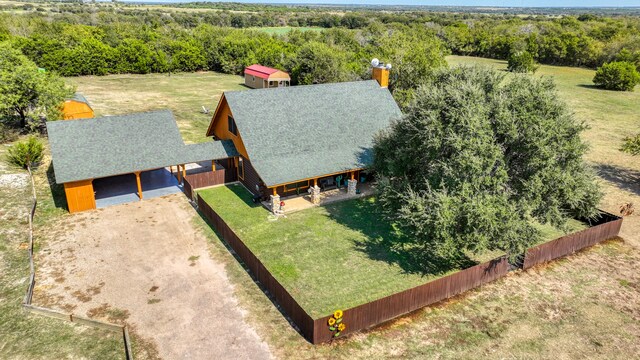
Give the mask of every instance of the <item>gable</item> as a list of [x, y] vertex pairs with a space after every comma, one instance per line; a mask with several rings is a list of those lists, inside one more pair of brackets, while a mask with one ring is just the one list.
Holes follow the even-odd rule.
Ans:
[[[218, 139], [223, 140], [232, 140], [239, 154], [248, 159], [249, 157], [240, 133], [241, 129], [237, 129], [236, 134], [232, 133], [229, 128], [228, 117], [233, 115], [224, 94], [223, 94], [214, 113], [206, 135], [209, 136], [214, 136]], [[237, 124], [234, 117], [234, 122]]]
[[[353, 82], [290, 87], [286, 88], [226, 92], [219, 104], [220, 108], [228, 107], [242, 136], [243, 148], [255, 169], [268, 187], [303, 179], [317, 177], [327, 174], [363, 168], [371, 164], [373, 140], [375, 134], [389, 125], [391, 121], [401, 116], [400, 110], [387, 89], [381, 88], [375, 80]], [[214, 117], [207, 135], [213, 135], [224, 122]]]

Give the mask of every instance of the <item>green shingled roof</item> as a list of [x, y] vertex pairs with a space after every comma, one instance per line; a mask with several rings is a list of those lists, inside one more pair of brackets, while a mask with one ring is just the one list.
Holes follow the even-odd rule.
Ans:
[[267, 186], [271, 186], [363, 167], [372, 163], [372, 147], [374, 135], [402, 115], [388, 89], [380, 87], [375, 80], [339, 83], [279, 88], [224, 92], [252, 164]]
[[88, 119], [47, 122], [47, 127], [55, 175], [57, 183], [63, 183], [129, 173], [160, 168], [168, 166], [238, 156], [232, 141], [215, 141], [185, 146], [173, 115], [169, 110], [157, 111]]

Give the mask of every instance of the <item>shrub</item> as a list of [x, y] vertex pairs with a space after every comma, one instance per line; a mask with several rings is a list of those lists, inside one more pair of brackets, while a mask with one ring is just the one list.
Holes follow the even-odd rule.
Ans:
[[633, 91], [634, 87], [640, 82], [640, 76], [634, 64], [624, 61], [613, 62], [607, 63], [598, 68], [593, 81], [596, 85], [609, 90], [626, 91]]
[[628, 153], [632, 155], [640, 155], [640, 134], [638, 134], [632, 137], [628, 137], [624, 139], [624, 142], [620, 150], [624, 152]]
[[522, 52], [515, 52], [510, 55], [508, 59], [508, 71], [512, 72], [523, 73], [535, 73], [538, 67], [535, 62], [533, 57], [527, 50]]
[[34, 136], [30, 136], [27, 140], [18, 142], [8, 149], [7, 156], [8, 162], [13, 165], [30, 170], [33, 165], [41, 161], [43, 157], [44, 146], [40, 140]]

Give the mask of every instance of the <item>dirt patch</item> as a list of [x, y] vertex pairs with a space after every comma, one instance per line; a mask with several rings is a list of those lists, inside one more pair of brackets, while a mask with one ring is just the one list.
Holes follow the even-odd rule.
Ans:
[[49, 241], [43, 249], [36, 265], [38, 272], [34, 303], [39, 305], [44, 304], [94, 318], [112, 322], [130, 324], [140, 336], [156, 347], [160, 357], [168, 359], [194, 358], [239, 359], [266, 359], [271, 357], [268, 347], [245, 322], [243, 312], [238, 306], [223, 265], [217, 263], [209, 255], [207, 240], [191, 225], [194, 211], [181, 193], [170, 196], [107, 208], [97, 212], [87, 212], [70, 216], [59, 227], [65, 230], [58, 239]]

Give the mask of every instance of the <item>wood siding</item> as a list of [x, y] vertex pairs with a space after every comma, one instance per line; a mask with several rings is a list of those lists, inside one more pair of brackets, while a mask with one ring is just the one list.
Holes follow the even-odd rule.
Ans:
[[92, 182], [94, 180], [85, 180], [81, 181], [65, 183], [64, 184], [65, 191], [69, 212], [72, 213], [88, 210], [96, 208], [95, 195]]
[[263, 199], [268, 198], [268, 192], [264, 184], [259, 175], [248, 159], [243, 159], [244, 167], [244, 179], [238, 179], [249, 191], [255, 195], [261, 195]]
[[81, 102], [73, 100], [68, 100], [63, 103], [62, 111], [63, 119], [66, 120], [77, 119], [90, 118], [94, 118], [94, 112], [88, 104]]
[[385, 88], [388, 87], [389, 81], [389, 70], [385, 68], [375, 67], [374, 66], [372, 73], [372, 75], [373, 79], [377, 80], [381, 87]]
[[231, 139], [233, 142], [237, 150], [245, 159], [249, 158], [241, 137], [241, 130], [238, 128], [238, 135], [235, 135], [229, 131], [228, 124], [228, 116], [233, 116], [224, 95], [221, 98], [208, 130], [206, 136], [210, 136], [214, 135], [217, 139], [224, 140]]
[[260, 78], [256, 76], [248, 74], [245, 74], [245, 85], [251, 88], [258, 89], [266, 87], [264, 85], [265, 79]]

